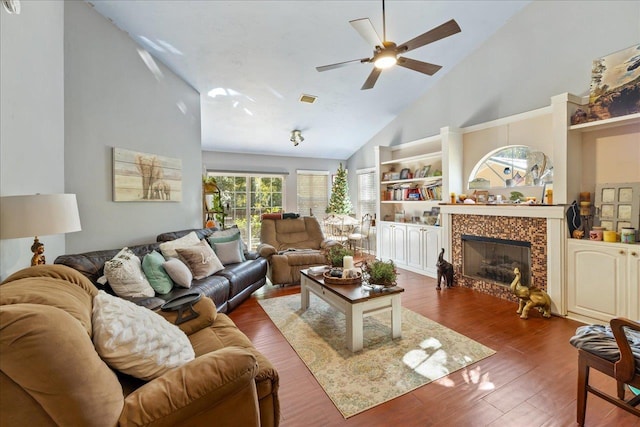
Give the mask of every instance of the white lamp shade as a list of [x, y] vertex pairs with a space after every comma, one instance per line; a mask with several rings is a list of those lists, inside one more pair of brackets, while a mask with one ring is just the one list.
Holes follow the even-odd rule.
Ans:
[[11, 196], [0, 197], [0, 239], [20, 238], [49, 235], [80, 231], [81, 227], [77, 203], [75, 194], [54, 194], [44, 195], [39, 194], [35, 195]]

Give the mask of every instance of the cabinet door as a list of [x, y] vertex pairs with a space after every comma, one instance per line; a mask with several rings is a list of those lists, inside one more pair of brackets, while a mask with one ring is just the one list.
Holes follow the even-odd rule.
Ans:
[[570, 241], [568, 247], [568, 310], [575, 313], [608, 322], [613, 317], [626, 315], [626, 292], [627, 254], [625, 250], [618, 247], [608, 247], [604, 245], [591, 245], [587, 243], [578, 242], [574, 243]]
[[430, 227], [426, 227], [423, 234], [424, 246], [424, 269], [430, 276], [435, 277], [437, 276], [437, 272], [436, 265], [441, 247], [442, 241], [442, 231], [440, 228]]
[[392, 247], [393, 244], [392, 225], [388, 223], [380, 223], [380, 231], [379, 236], [378, 243], [380, 258], [385, 261], [393, 258], [393, 254]]
[[420, 226], [407, 226], [407, 265], [414, 268], [421, 269], [424, 267], [424, 245], [423, 241], [424, 233], [424, 228]]
[[629, 304], [627, 317], [634, 320], [640, 319], [640, 247], [633, 247], [629, 252], [628, 260], [629, 264], [628, 289], [628, 298]]
[[403, 225], [393, 225], [392, 228], [393, 252], [393, 256], [394, 262], [398, 265], [407, 265], [406, 233], [407, 227]]

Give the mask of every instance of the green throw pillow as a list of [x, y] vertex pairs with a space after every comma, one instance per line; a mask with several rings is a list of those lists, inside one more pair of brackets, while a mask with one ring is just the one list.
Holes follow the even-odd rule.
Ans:
[[152, 288], [159, 294], [167, 294], [173, 289], [173, 281], [164, 269], [163, 264], [166, 261], [163, 255], [156, 251], [152, 251], [152, 252], [144, 256], [142, 263], [142, 268]]
[[207, 238], [210, 245], [214, 248], [216, 243], [225, 243], [229, 242], [236, 241], [238, 245], [238, 250], [241, 261], [246, 261], [244, 254], [242, 243], [241, 235], [239, 229], [235, 228], [225, 230], [221, 231], [217, 231]]

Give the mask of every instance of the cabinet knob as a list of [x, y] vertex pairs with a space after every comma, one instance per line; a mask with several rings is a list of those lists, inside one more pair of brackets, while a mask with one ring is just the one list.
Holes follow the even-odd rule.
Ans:
[[623, 250], [619, 250], [619, 254], [622, 255], [626, 254], [625, 253], [625, 251]]
[[631, 252], [632, 257], [633, 256], [637, 256], [637, 253], [635, 252]]

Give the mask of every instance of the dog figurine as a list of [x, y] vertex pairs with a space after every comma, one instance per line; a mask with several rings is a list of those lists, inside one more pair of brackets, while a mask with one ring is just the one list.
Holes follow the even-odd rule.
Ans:
[[439, 290], [441, 289], [441, 282], [444, 277], [446, 287], [450, 289], [453, 285], [453, 278], [454, 274], [453, 265], [445, 260], [443, 258], [445, 250], [446, 249], [442, 248], [436, 264], [437, 272], [437, 284], [436, 289]]

